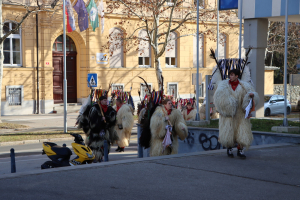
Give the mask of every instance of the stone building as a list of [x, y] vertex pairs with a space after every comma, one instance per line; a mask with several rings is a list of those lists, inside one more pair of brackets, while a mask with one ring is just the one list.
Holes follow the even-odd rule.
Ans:
[[[52, 113], [54, 105], [63, 103], [63, 34], [62, 10], [54, 15], [45, 11], [38, 14], [39, 22], [37, 31], [35, 23], [36, 15], [31, 15], [22, 26], [19, 32], [11, 35], [4, 42], [4, 71], [2, 87], [2, 115], [19, 114], [31, 114], [36, 112], [37, 92], [37, 49], [36, 32], [38, 32], [39, 99], [40, 105], [40, 113]], [[77, 24], [77, 15], [74, 10], [76, 22], [76, 30], [67, 34], [66, 48], [67, 78], [68, 86], [67, 103], [79, 103], [90, 93], [87, 84], [87, 77], [89, 73], [97, 73], [98, 87], [107, 89], [112, 82], [114, 88], [119, 87], [128, 92], [132, 86], [132, 95], [135, 101], [139, 100], [138, 91], [144, 86], [138, 76], [143, 77], [153, 88], [158, 89], [154, 66], [153, 52], [149, 49], [142, 58], [135, 47], [125, 53], [122, 48], [116, 49], [113, 55], [109, 58], [107, 63], [101, 63], [96, 57], [100, 55], [109, 54], [109, 50], [102, 47], [107, 45], [109, 33], [121, 31], [126, 32], [122, 27], [117, 25], [121, 17], [119, 13], [105, 13], [105, 23], [103, 34], [99, 26], [94, 33], [91, 27], [81, 33]], [[195, 97], [195, 87], [192, 83], [192, 74], [196, 72], [196, 36], [181, 37], [174, 42], [175, 47], [160, 58], [165, 84], [165, 91], [178, 97], [185, 98]], [[219, 46], [220, 58], [238, 57], [238, 39], [239, 23], [236, 15], [232, 14], [232, 24], [227, 24], [221, 20], [220, 25], [221, 29], [220, 36], [222, 42]], [[216, 49], [216, 41], [209, 39], [205, 34], [200, 36], [200, 53], [199, 57], [202, 80], [205, 80], [205, 75], [210, 75], [216, 62], [210, 58], [210, 48]], [[6, 3], [3, 7], [4, 32], [14, 27], [14, 20], [16, 15], [21, 15], [25, 12], [22, 6], [11, 5]], [[216, 9], [216, 0], [204, 0], [203, 5], [205, 9]], [[216, 18], [205, 23], [212, 30], [216, 31]], [[186, 26], [192, 30], [196, 30], [196, 22], [188, 22]], [[201, 83], [201, 97], [205, 94], [205, 83]], [[137, 19], [132, 19], [131, 23], [138, 23]], [[181, 33], [179, 31], [173, 34], [178, 37]], [[200, 25], [200, 30], [205, 30], [204, 25]], [[142, 30], [135, 35], [143, 34]], [[27, 0], [15, 0], [23, 2]]]

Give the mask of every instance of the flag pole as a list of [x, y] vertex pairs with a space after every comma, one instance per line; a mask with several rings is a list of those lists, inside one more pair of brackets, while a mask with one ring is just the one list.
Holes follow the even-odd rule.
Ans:
[[242, 40], [241, 42], [242, 30], [242, 10], [243, 0], [239, 0], [240, 5], [239, 8], [240, 25], [239, 30], [239, 59], [241, 59], [241, 50], [242, 46], [241, 44]]
[[64, 109], [64, 133], [67, 133], [67, 87], [66, 70], [66, 34], [65, 13], [65, 0], [63, 0], [63, 70], [64, 74], [63, 91]]

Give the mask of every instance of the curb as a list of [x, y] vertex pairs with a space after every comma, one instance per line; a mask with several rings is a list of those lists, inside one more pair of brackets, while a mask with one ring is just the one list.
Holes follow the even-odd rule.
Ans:
[[[97, 168], [101, 167], [132, 163], [145, 162], [149, 162], [158, 160], [162, 160], [178, 158], [184, 157], [201, 156], [207, 156], [217, 154], [224, 153], [228, 150], [224, 149], [219, 150], [205, 151], [182, 154], [179, 154], [163, 156], [154, 157], [138, 158], [123, 160], [107, 162], [97, 163], [88, 164], [76, 166], [65, 167], [46, 169], [48, 170], [32, 170], [32, 171], [16, 173], [6, 174], [0, 177], [0, 179], [17, 178], [30, 175], [37, 175], [46, 173], [50, 173], [63, 171], [67, 171], [84, 169]], [[282, 143], [282, 144], [260, 145], [251, 147], [251, 149], [260, 149], [277, 148], [291, 146], [299, 146], [297, 145], [286, 143]]]
[[[73, 137], [66, 137], [64, 138], [56, 138], [48, 139], [32, 140], [26, 140], [20, 141], [4, 142], [0, 142], [0, 146], [9, 146], [18, 145], [31, 144], [47, 142], [63, 141], [66, 140], [73, 140]], [[85, 136], [82, 135], [82, 136], [85, 140]]]

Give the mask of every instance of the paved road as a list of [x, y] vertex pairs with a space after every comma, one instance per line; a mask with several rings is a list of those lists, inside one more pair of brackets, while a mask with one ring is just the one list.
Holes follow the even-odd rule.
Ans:
[[[16, 164], [17, 172], [24, 172], [37, 169], [40, 169], [41, 164], [50, 159], [45, 155], [41, 155], [42, 149], [42, 143], [38, 143], [34, 144], [17, 145], [11, 146], [0, 146], [0, 175], [7, 174], [11, 172], [10, 151], [11, 147], [15, 149], [16, 157]], [[109, 155], [109, 160], [111, 161], [129, 159], [133, 158], [137, 158], [137, 128], [135, 125], [132, 130], [132, 134], [130, 142], [130, 146], [125, 148], [125, 152], [120, 153], [115, 151], [116, 145], [111, 148], [111, 152]], [[72, 148], [71, 144], [74, 140], [68, 140], [66, 141], [62, 141], [54, 142], [61, 146], [65, 143], [71, 150]], [[72, 159], [76, 155], [73, 151]]]
[[[42, 144], [39, 144], [39, 147], [34, 147], [33, 149], [29, 149], [24, 152], [23, 150], [17, 152], [23, 152], [18, 154], [20, 155], [16, 157], [16, 167], [17, 173], [30, 171], [34, 170], [41, 169], [40, 166], [46, 161], [51, 160], [45, 155], [41, 155], [42, 151]], [[111, 152], [109, 155], [109, 161], [112, 161], [128, 159], [137, 158], [137, 145], [132, 142], [129, 147], [125, 147], [125, 152], [119, 153], [120, 152], [115, 152], [116, 148], [116, 146], [111, 147]], [[4, 174], [8, 174], [11, 173], [11, 162], [10, 158], [8, 154], [2, 154], [0, 158], [0, 176]], [[65, 141], [61, 142], [55, 142], [60, 145], [64, 144], [65, 142], [70, 149], [71, 146], [71, 141]], [[72, 150], [73, 154], [71, 157], [71, 159], [75, 157], [76, 155]]]
[[35, 199], [121, 199], [125, 200], [146, 199], [213, 199], [270, 199], [274, 200], [291, 199], [299, 199], [300, 193], [300, 172], [299, 168], [300, 158], [299, 154], [300, 145], [279, 146], [266, 148], [261, 146], [253, 147], [247, 154], [247, 160], [236, 158], [227, 158], [225, 150], [219, 150], [189, 154], [130, 160], [126, 161], [116, 161], [105, 163], [75, 167], [68, 167], [57, 169], [51, 169], [42, 173], [38, 171], [26, 174], [0, 177], [1, 199], [20, 199], [24, 200]]

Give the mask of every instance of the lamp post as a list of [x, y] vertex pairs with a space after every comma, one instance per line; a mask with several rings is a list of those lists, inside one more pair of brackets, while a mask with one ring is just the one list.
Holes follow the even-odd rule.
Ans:
[[197, 68], [196, 85], [196, 102], [197, 112], [195, 120], [198, 121], [200, 121], [199, 108], [199, 0], [197, 0], [197, 30], [196, 37], [197, 37], [196, 39], [197, 43], [196, 47], [197, 45], [197, 51], [196, 49], [197, 57], [196, 55], [197, 61]]
[[287, 57], [288, 53], [287, 51], [288, 33], [288, 0], [286, 0], [285, 15], [285, 49], [284, 66], [284, 99], [285, 97], [284, 104], [284, 113], [283, 126], [288, 126], [287, 113]]

